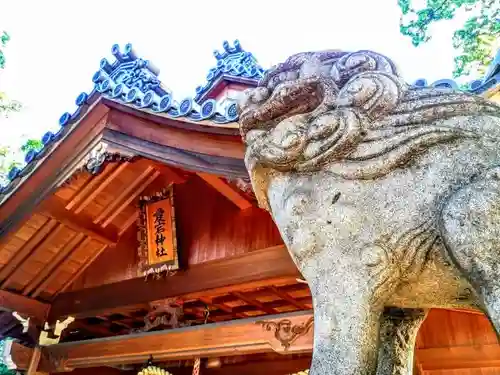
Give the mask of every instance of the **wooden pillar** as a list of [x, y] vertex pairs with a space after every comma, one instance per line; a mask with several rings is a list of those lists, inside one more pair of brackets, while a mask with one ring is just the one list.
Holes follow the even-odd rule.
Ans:
[[27, 375], [38, 375], [46, 374], [48, 373], [39, 372], [37, 371], [41, 356], [41, 348], [38, 346], [36, 346], [33, 351], [32, 354], [29, 364], [27, 372]]

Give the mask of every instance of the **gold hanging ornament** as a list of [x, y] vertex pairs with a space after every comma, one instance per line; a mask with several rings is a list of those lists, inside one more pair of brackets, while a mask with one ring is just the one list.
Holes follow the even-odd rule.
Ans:
[[148, 361], [145, 367], [140, 371], [139, 371], [137, 375], [172, 375], [172, 374], [164, 369], [161, 368], [153, 365], [152, 356], [151, 356]]

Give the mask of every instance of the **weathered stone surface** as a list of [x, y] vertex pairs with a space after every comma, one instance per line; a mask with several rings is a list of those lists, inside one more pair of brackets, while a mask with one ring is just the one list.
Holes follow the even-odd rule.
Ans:
[[[377, 373], [377, 362], [392, 374], [403, 373], [400, 349], [396, 358], [392, 336], [385, 333], [378, 361], [380, 326], [389, 324], [381, 317], [385, 308], [424, 309], [434, 307], [469, 307], [482, 309], [489, 315], [498, 332], [500, 328], [500, 146], [500, 107], [479, 97], [449, 89], [411, 88], [400, 78], [394, 65], [388, 58], [369, 51], [351, 53], [325, 51], [298, 54], [266, 73], [258, 88], [248, 92], [240, 104], [240, 123], [242, 135], [247, 145], [246, 160], [256, 195], [262, 207], [270, 211], [294, 260], [308, 282], [313, 296], [315, 320], [315, 342], [311, 375], [364, 375]], [[415, 325], [406, 325], [408, 331], [419, 326], [420, 316], [416, 311]]]

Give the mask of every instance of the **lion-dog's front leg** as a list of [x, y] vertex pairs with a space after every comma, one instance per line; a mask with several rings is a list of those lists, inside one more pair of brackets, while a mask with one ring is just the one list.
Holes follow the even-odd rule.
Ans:
[[314, 350], [311, 371], [311, 375], [374, 375], [377, 367], [378, 344], [380, 321], [383, 308], [380, 304], [374, 303], [372, 281], [362, 266], [345, 259], [335, 267], [334, 273], [331, 266], [324, 269], [320, 266], [316, 270], [304, 271], [306, 279], [308, 279], [313, 297], [315, 323], [314, 328]]
[[360, 227], [372, 227], [371, 223], [365, 222], [365, 215], [359, 215], [359, 210], [348, 202], [347, 196], [331, 186], [323, 186], [307, 177], [292, 179], [285, 175], [273, 181], [268, 191], [271, 212], [292, 257], [308, 283], [313, 297], [315, 339], [311, 375], [375, 375], [377, 362], [380, 318], [383, 311], [385, 298], [394, 284], [385, 280], [392, 279], [392, 270], [386, 262], [382, 262], [385, 253], [384, 248], [374, 245], [369, 247], [364, 238], [359, 238]]

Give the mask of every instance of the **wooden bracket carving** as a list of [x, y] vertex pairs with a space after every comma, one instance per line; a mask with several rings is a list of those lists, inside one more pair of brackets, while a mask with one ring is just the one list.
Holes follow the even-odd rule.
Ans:
[[[66, 329], [75, 319], [74, 317], [67, 317], [63, 322], [57, 320], [53, 331], [49, 332], [50, 328], [49, 324], [46, 322], [43, 330], [40, 334], [39, 341], [39, 345], [44, 346], [58, 344], [61, 337], [62, 331]], [[49, 333], [53, 333], [50, 335], [53, 337], [49, 337]]]
[[134, 329], [129, 333], [147, 332], [159, 326], [167, 326], [173, 329], [187, 326], [191, 323], [182, 321], [184, 316], [183, 307], [183, 301], [174, 298], [149, 302], [152, 309], [144, 318], [144, 327], [138, 329]]
[[106, 162], [129, 161], [135, 156], [133, 155], [124, 153], [109, 149], [107, 144], [101, 141], [87, 156], [84, 161], [84, 168], [90, 173], [94, 175], [99, 174], [103, 167]]
[[260, 325], [267, 331], [274, 331], [274, 335], [276, 339], [280, 342], [285, 351], [289, 349], [292, 343], [296, 341], [300, 337], [305, 335], [309, 332], [313, 325], [313, 319], [311, 316], [305, 323], [294, 325], [292, 324], [291, 320], [287, 319], [281, 320], [277, 322], [271, 321], [258, 321], [255, 323]]
[[93, 175], [97, 175], [102, 172], [107, 162], [126, 162], [135, 160], [137, 156], [129, 152], [117, 149], [111, 149], [106, 143], [101, 141], [95, 146], [89, 152], [78, 164], [75, 169], [68, 178], [61, 182], [60, 186], [66, 186], [72, 183], [76, 177], [77, 172], [86, 171]]
[[26, 319], [23, 318], [20, 314], [15, 311], [11, 314], [22, 324], [23, 328], [22, 334], [23, 333], [27, 333], [29, 329], [30, 317], [29, 317]]

